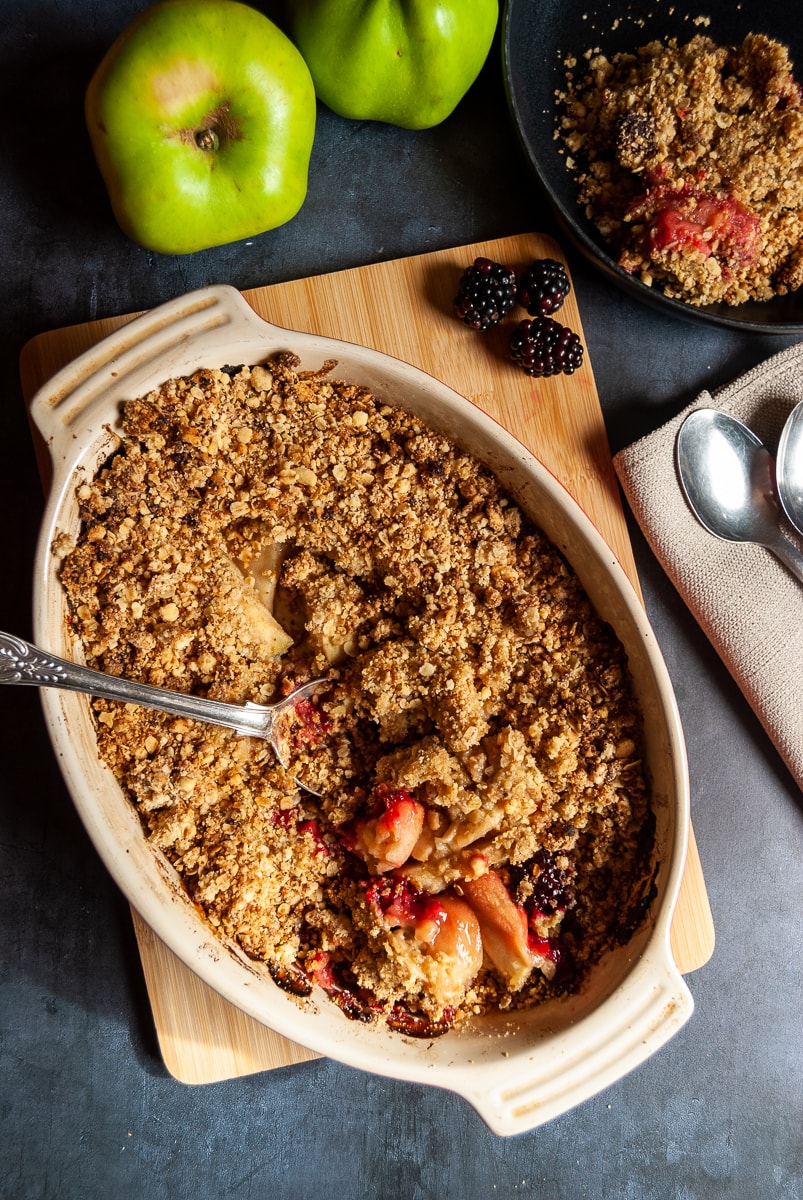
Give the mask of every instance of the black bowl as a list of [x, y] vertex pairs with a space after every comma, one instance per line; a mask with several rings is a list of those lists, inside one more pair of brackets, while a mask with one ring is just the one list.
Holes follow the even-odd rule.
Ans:
[[[803, 25], [796, 4], [789, 0], [748, 0], [739, 6], [732, 0], [708, 0], [698, 8], [689, 8], [680, 0], [568, 0], [507, 0], [502, 25], [502, 56], [509, 107], [522, 146], [538, 182], [553, 207], [560, 226], [576, 247], [617, 285], [642, 301], [679, 317], [744, 331], [787, 335], [803, 333], [803, 295], [798, 292], [764, 302], [750, 301], [738, 306], [718, 305], [698, 307], [667, 297], [656, 288], [650, 288], [620, 268], [598, 231], [586, 218], [576, 199], [576, 184], [560, 152], [561, 144], [554, 136], [557, 114], [556, 92], [565, 88], [564, 60], [570, 52], [579, 58], [587, 48], [598, 48], [609, 56], [621, 51], [633, 50], [649, 41], [674, 36], [682, 43], [703, 32], [720, 44], [739, 44], [748, 33], [764, 33], [788, 46], [798, 71], [803, 63]], [[704, 25], [694, 23], [697, 16], [711, 19]]]

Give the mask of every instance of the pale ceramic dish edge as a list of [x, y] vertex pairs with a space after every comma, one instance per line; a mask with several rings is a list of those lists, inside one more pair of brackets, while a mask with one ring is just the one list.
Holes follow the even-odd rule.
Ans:
[[689, 822], [689, 784], [683, 736], [671, 683], [646, 615], [625, 573], [593, 524], [550, 472], [504, 429], [451, 389], [411, 365], [358, 345], [276, 328], [259, 317], [236, 290], [223, 284], [184, 295], [130, 322], [61, 371], [33, 397], [32, 415], [52, 454], [53, 479], [39, 539], [34, 572], [34, 638], [43, 649], [70, 659], [80, 653], [69, 637], [65, 603], [51, 546], [57, 533], [77, 531], [76, 483], [90, 476], [114, 446], [120, 401], [144, 394], [167, 379], [207, 367], [259, 362], [278, 350], [293, 350], [308, 370], [336, 358], [336, 377], [363, 383], [384, 398], [410, 409], [481, 457], [574, 566], [599, 612], [612, 624], [626, 648], [643, 711], [657, 829], [657, 897], [644, 924], [627, 945], [606, 956], [579, 995], [532, 1010], [483, 1020], [439, 1039], [419, 1041], [351, 1021], [321, 995], [299, 1004], [274, 985], [268, 974], [214, 934], [189, 903], [171, 866], [147, 845], [137, 815], [98, 756], [88, 700], [76, 694], [44, 689], [42, 699], [49, 736], [74, 804], [104, 864], [135, 909], [177, 956], [229, 1001], [284, 1036], [323, 1055], [377, 1074], [444, 1087], [464, 1097], [497, 1135], [519, 1134], [562, 1114], [624, 1076], [663, 1046], [686, 1022], [694, 1009], [691, 995], [671, 956], [669, 932], [686, 857]]

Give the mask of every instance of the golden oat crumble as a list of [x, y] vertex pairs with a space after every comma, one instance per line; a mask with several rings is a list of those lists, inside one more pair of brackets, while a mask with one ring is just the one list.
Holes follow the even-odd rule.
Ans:
[[210, 923], [299, 995], [320, 984], [351, 1017], [383, 1017], [395, 1029], [428, 1036], [471, 1014], [529, 1005], [578, 985], [590, 964], [637, 925], [650, 898], [652, 819], [640, 755], [640, 723], [621, 646], [598, 617], [565, 560], [524, 517], [486, 468], [419, 420], [322, 371], [303, 373], [294, 357], [285, 354], [261, 366], [199, 371], [125, 405], [120, 447], [78, 491], [82, 523], [75, 545], [57, 546], [73, 629], [90, 665], [115, 674], [231, 702], [268, 702], [306, 679], [326, 676], [317, 699], [299, 703], [285, 741], [292, 766], [286, 770], [263, 741], [128, 705], [94, 700], [99, 750], [134, 804], [152, 845], [165, 855]]
[[795, 79], [787, 48], [763, 35], [750, 33], [739, 46], [719, 46], [707, 35], [697, 35], [687, 43], [651, 41], [634, 52], [608, 57], [597, 51], [587, 51], [584, 68], [567, 59], [567, 90], [559, 97], [561, 110], [558, 133], [568, 151], [567, 163], [577, 177], [579, 203], [614, 251], [622, 267], [644, 283], [696, 306], [762, 301], [797, 290], [803, 282], [803, 93]]

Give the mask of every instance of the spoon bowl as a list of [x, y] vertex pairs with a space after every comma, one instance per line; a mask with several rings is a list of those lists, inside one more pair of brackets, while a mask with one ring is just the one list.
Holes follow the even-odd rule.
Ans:
[[755, 543], [764, 546], [778, 557], [796, 578], [803, 582], [803, 555], [783, 536], [779, 524], [779, 511], [775, 496], [774, 467], [772, 456], [752, 431], [740, 421], [716, 409], [704, 408], [693, 411], [682, 424], [677, 439], [677, 463], [681, 484], [689, 504], [698, 520], [714, 536], [727, 541]]
[[783, 428], [778, 449], [776, 474], [779, 499], [786, 515], [791, 523], [799, 532], [803, 534], [803, 400], [793, 409]]

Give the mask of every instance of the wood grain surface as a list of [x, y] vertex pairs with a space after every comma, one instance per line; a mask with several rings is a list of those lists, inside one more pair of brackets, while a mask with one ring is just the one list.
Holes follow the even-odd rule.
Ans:
[[[454, 388], [495, 418], [524, 443], [567, 487], [596, 525], [636, 587], [640, 589], [589, 355], [578, 372], [542, 380], [529, 379], [506, 358], [506, 342], [513, 315], [503, 327], [479, 336], [454, 319], [452, 302], [461, 272], [479, 254], [516, 266], [542, 256], [566, 262], [558, 244], [535, 232], [245, 291], [244, 295], [259, 314], [276, 325], [361, 343], [413, 363]], [[301, 1062], [318, 1056], [284, 1039], [228, 1003], [185, 966], [137, 915], [132, 913], [160, 1047], [167, 1068], [180, 1082], [200, 1084]], [[713, 923], [695, 839], [690, 830], [689, 853], [671, 933], [672, 952], [679, 969], [686, 974], [707, 962], [714, 949]], [[26, 400], [62, 366], [136, 314], [41, 333], [24, 347], [19, 364]], [[559, 319], [583, 337], [580, 316], [573, 291], [560, 311]], [[40, 463], [46, 477], [47, 465], [39, 445]]]

